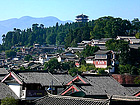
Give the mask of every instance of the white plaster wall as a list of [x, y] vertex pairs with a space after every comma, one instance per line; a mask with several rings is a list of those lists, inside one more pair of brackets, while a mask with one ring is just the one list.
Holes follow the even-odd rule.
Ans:
[[57, 58], [58, 62], [61, 62], [61, 57], [60, 56]]
[[91, 64], [93, 64], [93, 61], [89, 60], [86, 60], [86, 63]]
[[19, 84], [15, 83], [9, 83], [8, 85], [13, 91], [13, 93], [14, 91], [16, 95], [20, 98], [20, 94], [21, 86]]
[[107, 65], [95, 65], [96, 68], [107, 68]]

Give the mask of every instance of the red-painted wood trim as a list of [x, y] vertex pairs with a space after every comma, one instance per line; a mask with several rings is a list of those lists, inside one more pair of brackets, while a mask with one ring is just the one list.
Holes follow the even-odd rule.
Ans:
[[73, 87], [76, 91], [80, 91], [77, 89], [76, 89], [73, 85]]
[[65, 85], [70, 85], [72, 82], [76, 80], [78, 76], [75, 78], [67, 84]]
[[73, 86], [70, 87], [70, 88], [60, 95], [63, 95], [67, 93], [68, 91], [72, 89], [72, 93], [75, 91], [73, 90], [74, 88], [77, 92], [80, 91]]
[[80, 79], [83, 83], [86, 83], [83, 79], [78, 76], [77, 77], [73, 79], [73, 80], [66, 84], [66, 85], [70, 85], [73, 81]]
[[70, 88], [60, 95], [63, 95], [69, 91], [71, 88], [72, 90], [72, 85]]
[[8, 77], [13, 76], [13, 77], [19, 84], [23, 84], [13, 75], [14, 74], [10, 72], [1, 82], [4, 82]]
[[19, 84], [23, 84], [12, 74], [11, 74]]
[[85, 85], [86, 82], [84, 80], [79, 77], [79, 78]]
[[10, 76], [10, 72], [9, 74], [0, 82], [4, 82], [6, 79], [7, 78]]
[[134, 96], [136, 96], [136, 97], [140, 96], [140, 92]]

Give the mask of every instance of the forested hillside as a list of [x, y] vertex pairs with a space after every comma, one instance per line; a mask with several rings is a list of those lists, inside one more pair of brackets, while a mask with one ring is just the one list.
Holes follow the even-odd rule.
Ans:
[[9, 32], [6, 34], [2, 35], [3, 39], [2, 40], [3, 42], [1, 46], [0, 44], [0, 51], [9, 49], [13, 46], [18, 45], [31, 46], [35, 43], [44, 44], [44, 43], [49, 44], [61, 45], [60, 44], [67, 46], [65, 47], [72, 46], [77, 46], [77, 43], [82, 41], [83, 40], [97, 39], [104, 38], [114, 38], [118, 35], [134, 35], [136, 34], [139, 39], [139, 36], [140, 22], [137, 18], [132, 21], [126, 20], [120, 18], [116, 18], [108, 16], [109, 17], [102, 17], [98, 19], [90, 21], [86, 23], [74, 23], [76, 22], [71, 23], [67, 23], [64, 25], [59, 25], [58, 23], [53, 27], [46, 28], [43, 24], [33, 24], [31, 28], [26, 29], [22, 30], [20, 29], [14, 28], [14, 30]]

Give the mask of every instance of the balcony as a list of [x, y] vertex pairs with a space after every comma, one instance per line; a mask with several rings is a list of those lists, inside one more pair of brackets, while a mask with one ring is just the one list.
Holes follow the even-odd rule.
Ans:
[[47, 95], [47, 92], [44, 90], [22, 90], [21, 97], [23, 99], [27, 98], [28, 96], [28, 98], [31, 97], [41, 97]]
[[44, 90], [27, 90], [26, 93], [26, 97], [41, 97], [47, 95], [47, 92]]

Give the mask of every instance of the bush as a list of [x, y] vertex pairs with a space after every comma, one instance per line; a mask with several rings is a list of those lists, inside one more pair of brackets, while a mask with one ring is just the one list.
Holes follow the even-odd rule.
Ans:
[[26, 55], [24, 58], [25, 61], [29, 61], [32, 60], [32, 56], [30, 55]]
[[134, 80], [135, 85], [136, 84], [140, 84], [140, 77], [136, 77]]
[[1, 100], [1, 105], [18, 105], [18, 100], [15, 99], [11, 96], [9, 96]]
[[106, 73], [104, 68], [98, 68], [98, 74], [107, 74], [107, 71]]
[[137, 75], [138, 73], [138, 68], [136, 68], [136, 67], [129, 64], [125, 64], [127, 65], [119, 65], [119, 73], [122, 74], [126, 73], [133, 74]]
[[78, 74], [78, 69], [75, 67], [72, 68], [68, 71], [71, 76], [74, 76]]
[[8, 57], [12, 58], [16, 56], [16, 52], [12, 50], [6, 50], [5, 53], [7, 58], [10, 58]]

